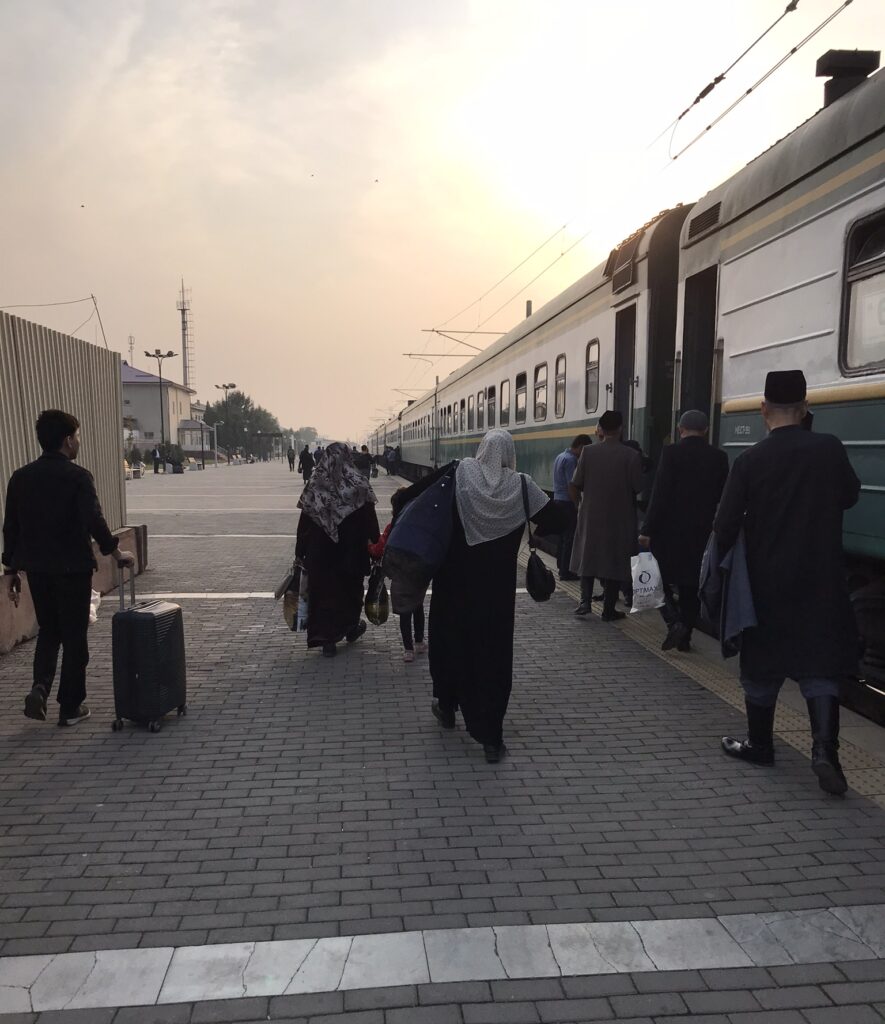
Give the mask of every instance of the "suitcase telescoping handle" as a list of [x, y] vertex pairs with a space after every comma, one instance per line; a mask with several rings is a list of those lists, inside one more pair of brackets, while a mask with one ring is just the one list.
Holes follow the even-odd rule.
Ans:
[[[119, 580], [119, 603], [120, 611], [125, 610], [124, 586], [125, 582], [124, 576], [125, 566], [118, 566]], [[129, 580], [130, 602], [130, 607], [134, 606], [136, 602], [136, 590], [134, 566], [130, 568]]]

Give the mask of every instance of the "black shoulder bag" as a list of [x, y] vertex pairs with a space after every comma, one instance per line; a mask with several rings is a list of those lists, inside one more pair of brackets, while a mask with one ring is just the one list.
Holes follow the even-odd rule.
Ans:
[[532, 533], [528, 500], [526, 477], [520, 473], [524, 509], [528, 528], [528, 540], [530, 552], [526, 572], [526, 589], [530, 596], [537, 602], [542, 602], [548, 600], [555, 590], [556, 584], [553, 574], [536, 552], [534, 538]]

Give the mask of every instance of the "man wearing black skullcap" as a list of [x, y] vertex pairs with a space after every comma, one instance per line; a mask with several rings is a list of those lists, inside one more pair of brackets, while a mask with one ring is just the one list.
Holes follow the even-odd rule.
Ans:
[[621, 443], [622, 415], [610, 409], [598, 420], [603, 443], [586, 446], [581, 453], [570, 488], [574, 500], [580, 505], [571, 561], [571, 571], [581, 576], [581, 601], [575, 613], [581, 617], [590, 614], [594, 578], [600, 578], [604, 586], [603, 621], [613, 621], [625, 616], [615, 608], [620, 585], [631, 578], [630, 557], [635, 553], [637, 532], [635, 498], [642, 484], [641, 457], [637, 452]]
[[805, 376], [799, 369], [768, 373], [761, 413], [769, 431], [767, 438], [737, 457], [726, 484], [714, 526], [722, 554], [734, 544], [742, 527], [745, 532], [748, 570], [758, 625], [742, 633], [740, 660], [749, 735], [744, 741], [725, 736], [721, 742], [726, 754], [761, 766], [774, 764], [773, 727], [777, 696], [785, 677], [796, 679], [807, 702], [812, 734], [812, 768], [825, 792], [842, 795], [848, 786], [838, 758], [839, 680], [856, 672], [859, 639], [843, 575], [842, 542], [842, 513], [856, 503], [861, 485], [839, 440], [831, 435], [814, 433], [801, 427], [807, 411]]
[[678, 423], [679, 443], [663, 449], [649, 504], [639, 540], [641, 545], [650, 547], [660, 566], [667, 603], [661, 610], [669, 627], [661, 649], [689, 651], [692, 632], [699, 612], [698, 583], [702, 558], [728, 472], [728, 459], [723, 451], [710, 445], [708, 441], [709, 419], [701, 410], [690, 410], [683, 413]]

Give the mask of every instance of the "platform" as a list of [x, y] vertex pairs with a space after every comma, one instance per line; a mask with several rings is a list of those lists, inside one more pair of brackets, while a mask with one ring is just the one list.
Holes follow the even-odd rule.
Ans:
[[[301, 478], [275, 463], [128, 481], [129, 520], [149, 525], [151, 569], [139, 581], [141, 593], [171, 595], [184, 606], [191, 712], [153, 735], [139, 729], [111, 732], [110, 619], [115, 603], [107, 597], [91, 636], [90, 721], [66, 731], [21, 716], [34, 646], [28, 643], [0, 660], [0, 1024], [182, 1024], [186, 1023], [463, 1024], [576, 1021], [689, 1022], [700, 1024], [861, 1024], [885, 1020], [885, 745], [877, 728], [848, 716], [843, 761], [853, 789], [841, 800], [821, 793], [809, 768], [806, 719], [788, 697], [779, 713], [778, 766], [765, 770], [727, 760], [719, 751], [719, 736], [743, 730], [742, 699], [732, 670], [705, 641], [693, 655], [660, 654], [661, 625], [654, 612], [614, 625], [574, 618], [572, 588], [562, 586], [546, 605], [517, 594], [514, 691], [506, 726], [509, 758], [490, 766], [462, 728], [444, 733], [431, 716], [426, 657], [404, 665], [395, 619], [327, 661], [287, 630], [272, 593], [291, 559]], [[381, 476], [376, 482], [383, 526], [396, 480]]]

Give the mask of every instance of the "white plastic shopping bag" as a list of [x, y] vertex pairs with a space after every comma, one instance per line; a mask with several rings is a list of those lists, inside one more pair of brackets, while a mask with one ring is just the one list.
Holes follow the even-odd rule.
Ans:
[[633, 593], [631, 613], [635, 613], [662, 607], [665, 603], [661, 573], [657, 561], [649, 551], [643, 551], [631, 558]]
[[91, 596], [89, 618], [89, 625], [94, 625], [97, 621], [98, 613], [101, 602], [101, 594], [93, 589], [91, 592]]

